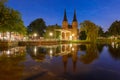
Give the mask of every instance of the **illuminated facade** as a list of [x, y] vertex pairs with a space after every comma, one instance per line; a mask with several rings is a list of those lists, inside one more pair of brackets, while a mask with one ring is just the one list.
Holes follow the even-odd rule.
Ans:
[[66, 9], [64, 12], [64, 16], [62, 24], [62, 29], [60, 30], [60, 29], [56, 31], [60, 31], [61, 32], [61, 38], [60, 36], [61, 40], [77, 40], [78, 38], [78, 24], [76, 16], [76, 11], [74, 11], [74, 15], [72, 23], [72, 25], [69, 25], [68, 22], [66, 13]]
[[20, 34], [12, 32], [10, 33], [11, 32], [6, 32], [4, 33], [0, 33], [0, 40], [6, 40], [9, 41], [7, 40], [13, 41], [17, 41], [15, 40], [19, 41], [17, 40], [23, 40], [24, 38], [24, 36]]

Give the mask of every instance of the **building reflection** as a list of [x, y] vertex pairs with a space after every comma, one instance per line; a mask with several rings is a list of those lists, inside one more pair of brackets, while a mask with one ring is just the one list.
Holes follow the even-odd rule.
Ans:
[[10, 48], [3, 50], [0, 51], [0, 66], [1, 64], [0, 69], [0, 73], [1, 71], [0, 78], [2, 80], [21, 80], [23, 75], [24, 67], [25, 67], [24, 64], [21, 63], [24, 62], [26, 60], [25, 55], [26, 57], [25, 53], [26, 49], [25, 51], [25, 47], [16, 47], [14, 48]]
[[[68, 73], [69, 73], [71, 68], [72, 72], [77, 73], [79, 72], [81, 64], [90, 64], [92, 63], [99, 58], [100, 53], [104, 50], [104, 46], [107, 46], [103, 44], [99, 45], [93, 44], [79, 44], [81, 45], [73, 44], [63, 44], [61, 45], [52, 45], [36, 46], [18, 47], [12, 48], [1, 50], [0, 51], [0, 66], [1, 64], [0, 69], [1, 75], [0, 73], [1, 80], [13, 80], [13, 78], [17, 80], [21, 80], [23, 73], [26, 67], [27, 69], [29, 65], [27, 64], [30, 62], [24, 63], [24, 62], [29, 55], [34, 61], [36, 61], [38, 63], [45, 62], [46, 60], [46, 59], [51, 61], [52, 64], [49, 64], [47, 63], [48, 66], [44, 65], [45, 66], [52, 70], [56, 72], [57, 69], [64, 70], [61, 72]], [[109, 50], [110, 54], [114, 59], [119, 60], [120, 60], [120, 46], [118, 43], [118, 47], [114, 47], [114, 48], [109, 44], [107, 49]], [[59, 59], [56, 59], [56, 57], [59, 57]], [[55, 60], [59, 60], [55, 62], [54, 62]], [[38, 64], [35, 65], [38, 67]], [[27, 53], [27, 57], [26, 55], [25, 53]], [[77, 67], [78, 65], [79, 67], [79, 68]], [[7, 77], [5, 77], [6, 74]], [[1, 77], [3, 77], [4, 75], [4, 78]]]
[[113, 59], [118, 60], [120, 60], [120, 44], [118, 43], [114, 44], [115, 45], [111, 44], [113, 45], [108, 45], [109, 48], [108, 49], [110, 53], [110, 55], [111, 55]]
[[75, 73], [77, 61], [78, 57], [77, 58], [78, 45], [73, 44], [75, 45], [69, 44], [71, 45], [62, 46], [62, 47], [64, 51], [64, 52], [68, 52], [66, 54], [62, 55], [62, 59], [64, 67], [64, 72], [67, 72], [68, 59], [71, 58], [72, 58], [72, 64], [73, 62], [72, 66], [73, 64], [73, 70]]
[[[97, 49], [97, 45], [93, 44], [80, 45], [74, 44], [63, 44], [61, 45], [57, 45], [47, 46], [49, 45], [41, 46], [37, 46], [39, 47], [33, 46], [28, 46], [27, 49], [27, 53], [30, 54], [31, 58], [36, 61], [45, 62], [46, 58], [47, 59], [51, 61], [53, 59], [55, 58], [53, 57], [58, 57], [58, 56], [62, 58], [63, 65], [64, 69], [64, 72], [67, 72], [67, 67], [69, 67], [68, 64], [69, 64], [69, 60], [72, 60], [72, 64], [69, 65], [72, 65], [73, 71], [74, 72], [76, 72], [77, 63], [80, 61], [81, 62], [84, 64], [89, 64], [93, 62], [94, 60], [98, 59], [99, 55], [99, 49], [98, 51], [99, 46]], [[100, 48], [102, 48], [101, 46]]]
[[29, 55], [30, 55], [33, 60], [40, 62], [44, 61], [46, 53], [46, 49], [41, 47], [33, 46], [27, 46], [26, 50]]
[[25, 47], [15, 47], [11, 48], [6, 48], [1, 50], [0, 53], [0, 57], [4, 57], [2, 56], [7, 57], [13, 57], [20, 56], [24, 55], [26, 50], [25, 51]]
[[58, 54], [60, 56], [62, 56], [62, 59], [64, 67], [64, 72], [67, 72], [68, 59], [72, 59], [72, 64], [73, 62], [72, 66], [73, 64], [73, 70], [75, 73], [77, 61], [78, 57], [77, 56], [78, 49], [78, 45], [74, 44], [68, 44], [70, 45], [66, 44], [64, 44], [60, 46], [61, 50], [60, 49], [59, 53], [55, 53]]
[[67, 70], [68, 59], [68, 55], [63, 55], [62, 58], [63, 63], [64, 67], [64, 72], [68, 71]]
[[117, 42], [111, 42], [112, 49], [113, 48], [118, 48], [119, 47], [119, 43]]
[[78, 45], [73, 45], [72, 50], [72, 56], [73, 68], [74, 73], [76, 70], [76, 66], [78, 58], [77, 54], [78, 50]]

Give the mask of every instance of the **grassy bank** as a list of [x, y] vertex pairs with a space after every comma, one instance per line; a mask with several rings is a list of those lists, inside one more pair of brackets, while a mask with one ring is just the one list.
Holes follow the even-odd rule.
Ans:
[[18, 42], [12, 41], [0, 41], [0, 47], [13, 47], [18, 45]]
[[[20, 45], [24, 46], [28, 45], [26, 46], [33, 45], [51, 45], [64, 44], [75, 43], [80, 44], [78, 43], [83, 44], [89, 44], [94, 42], [90, 41], [92, 42], [86, 40], [82, 40], [68, 41], [65, 40], [61, 41], [21, 41], [17, 42], [13, 41], [0, 41], [0, 47], [4, 47], [15, 46], [20, 46], [18, 45], [22, 46]], [[111, 44], [109, 43], [115, 42], [120, 43], [120, 40], [116, 40], [106, 39], [98, 39], [96, 42], [96, 44]]]

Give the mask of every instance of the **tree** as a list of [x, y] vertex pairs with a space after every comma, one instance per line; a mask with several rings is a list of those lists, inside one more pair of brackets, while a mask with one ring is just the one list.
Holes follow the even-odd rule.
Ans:
[[97, 27], [99, 28], [98, 33], [99, 37], [104, 37], [104, 32], [102, 27]]
[[80, 27], [80, 31], [85, 31], [85, 32], [87, 36], [86, 40], [88, 40], [86, 41], [96, 42], [96, 40], [98, 36], [98, 30], [99, 30], [97, 25], [90, 21], [87, 20], [85, 21], [81, 23], [80, 22], [81, 29]]
[[26, 33], [26, 29], [22, 20], [21, 15], [18, 11], [13, 9], [6, 6], [5, 4], [7, 0], [0, 0], [0, 32], [2, 32], [3, 34], [3, 40], [4, 38], [4, 34], [6, 32], [10, 32], [10, 38], [11, 36], [11, 32], [15, 32], [21, 34], [25, 34]]
[[9, 17], [6, 21], [7, 23], [6, 28], [7, 26], [7, 31], [9, 31], [10, 33], [10, 39], [11, 37], [11, 32], [17, 33], [22, 34], [26, 35], [24, 34], [26, 34], [26, 29], [22, 20], [21, 17], [20, 13], [18, 11], [11, 9], [9, 9], [9, 13], [8, 17]]
[[104, 37], [109, 37], [110, 35], [111, 34], [107, 31], [104, 32]]
[[80, 34], [79, 39], [82, 40], [86, 40], [87, 35], [86, 35], [85, 31], [81, 31]]
[[110, 35], [114, 35], [115, 36], [120, 35], [120, 21], [117, 21], [116, 19], [116, 21], [112, 23], [108, 30], [108, 31]]
[[5, 4], [6, 1], [4, 0], [0, 0], [0, 31], [5, 32], [7, 28], [4, 27], [8, 24], [7, 23], [9, 12], [8, 10], [10, 9], [6, 7]]
[[[55, 31], [55, 29], [61, 29], [61, 26], [60, 26], [56, 24], [57, 25], [51, 25], [47, 26], [46, 31], [44, 37], [44, 38], [48, 39], [52, 38], [55, 39], [59, 39], [60, 35], [60, 33]], [[51, 33], [54, 35], [50, 36], [50, 34]]]
[[5, 5], [5, 3], [9, 0], [0, 0], [0, 9], [4, 7]]
[[41, 18], [39, 18], [31, 22], [29, 26], [28, 25], [27, 30], [29, 35], [33, 35], [35, 32], [39, 38], [40, 37], [42, 36], [42, 38], [45, 32], [46, 26], [45, 21]]

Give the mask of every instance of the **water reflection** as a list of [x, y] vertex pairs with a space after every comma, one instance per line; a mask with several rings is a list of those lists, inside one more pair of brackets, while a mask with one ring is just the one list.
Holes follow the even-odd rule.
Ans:
[[119, 48], [119, 43], [117, 42], [112, 42], [111, 44], [112, 48]]
[[[94, 60], [98, 59], [99, 55], [99, 51], [98, 50], [97, 45], [89, 44], [83, 45], [71, 44], [67, 45], [69, 44], [64, 44], [62, 45], [45, 46], [41, 46], [37, 47], [35, 46], [27, 47], [27, 52], [29, 53], [33, 60], [37, 61], [41, 61], [41, 62], [45, 61], [46, 57], [47, 54], [50, 58], [51, 59], [54, 57], [61, 56], [62, 58], [63, 63], [64, 67], [64, 72], [66, 72], [67, 71], [68, 59], [72, 59], [73, 70], [75, 73], [76, 69], [76, 66], [78, 61], [79, 61], [85, 64], [89, 64], [93, 62]], [[78, 51], [80, 52], [78, 55]]]
[[[120, 44], [118, 43], [112, 43], [112, 45], [109, 45], [109, 49], [108, 49], [110, 53], [110, 54], [112, 57], [113, 58], [116, 60], [120, 60]], [[114, 44], [114, 45], [113, 46], [113, 44]]]
[[[70, 77], [69, 75], [73, 76], [72, 77], [76, 76], [83, 75], [81, 79], [86, 79], [85, 76], [89, 77], [89, 75], [93, 75], [91, 76], [97, 75], [97, 77], [103, 73], [106, 75], [120, 74], [115, 72], [116, 68], [119, 72], [119, 67], [120, 65], [115, 62], [115, 60], [120, 60], [120, 46], [118, 43], [117, 47], [114, 47], [110, 44], [111, 45], [101, 44], [61, 44], [60, 45], [56, 45], [48, 46], [50, 45], [38, 46], [34, 46], [20, 47], [10, 48], [2, 50], [0, 50], [0, 72], [0, 79], [3, 80], [11, 80], [16, 79], [14, 80], [29, 79], [32, 77], [36, 76], [41, 78], [37, 80], [46, 80], [47, 77], [53, 77], [57, 76], [57, 77], [62, 75]], [[39, 76], [40, 73], [41, 75], [41, 72], [45, 72], [43, 76]], [[72, 78], [68, 78], [68, 80], [75, 80]], [[93, 79], [92, 77], [92, 80], [98, 80], [98, 78]], [[114, 67], [111, 67], [112, 64], [114, 63]], [[111, 64], [109, 65], [108, 66], [108, 61]], [[106, 70], [109, 68], [110, 66], [110, 70]], [[111, 55], [112, 57], [112, 58], [108, 56]], [[98, 72], [102, 71], [101, 72], [101, 73]], [[111, 73], [111, 74], [108, 73], [112, 72]], [[92, 68], [91, 66], [92, 64]]]
[[[89, 64], [94, 63], [95, 60], [98, 60], [100, 55], [104, 49], [103, 50], [104, 46], [108, 46], [105, 44], [87, 44], [83, 45], [71, 44], [62, 44], [64, 45], [60, 45], [44, 46], [28, 46], [27, 49], [27, 53], [30, 54], [31, 58], [36, 61], [39, 62], [46, 62], [44, 61], [48, 58], [52, 60], [53, 59], [55, 58], [53, 57], [61, 57], [62, 59], [64, 70], [64, 72], [67, 72], [67, 68], [69, 67], [68, 64], [70, 58], [72, 60], [72, 64], [71, 64], [73, 68], [74, 73], [76, 71], [77, 63], [80, 62], [84, 64]], [[120, 59], [120, 55], [118, 54], [120, 54], [119, 45], [118, 48], [113, 48], [112, 45], [108, 45], [109, 49], [108, 49], [112, 57], [116, 59]]]
[[100, 54], [103, 50], [104, 46], [108, 46], [105, 44], [97, 44], [97, 49], [99, 53]]
[[15, 48], [9, 48], [6, 50], [1, 50], [0, 53], [0, 66], [1, 64], [0, 69], [0, 80], [17, 80], [22, 79], [23, 69], [24, 71], [24, 66], [25, 65], [21, 64], [24, 60], [25, 62], [25, 47], [17, 47]]
[[[76, 63], [77, 63], [77, 59], [78, 59], [77, 52], [78, 51], [78, 45], [75, 45], [75, 44], [71, 46], [70, 45], [67, 45], [63, 47], [65, 51], [64, 55], [62, 55], [62, 60], [64, 65], [64, 72], [67, 72], [67, 64], [68, 64], [68, 60], [69, 58], [72, 58], [72, 65], [73, 65], [73, 70], [74, 72], [76, 71]], [[67, 53], [66, 53], [67, 52]], [[66, 53], [66, 54], [65, 53]]]
[[86, 54], [81, 55], [80, 57], [80, 61], [84, 63], [84, 64], [88, 64], [92, 62], [96, 59], [98, 59], [99, 55], [98, 52], [99, 54], [96, 44], [87, 44], [86, 47]]
[[14, 57], [18, 56], [23, 55], [24, 52], [25, 54], [25, 47], [16, 47], [14, 48], [8, 48], [7, 50], [5, 49], [4, 51], [4, 49], [0, 51], [0, 56], [3, 57], [1, 56], [8, 57]]
[[43, 61], [45, 58], [46, 52], [47, 50], [45, 48], [33, 46], [28, 46], [26, 49], [28, 54], [30, 55], [33, 60], [38, 61]]

